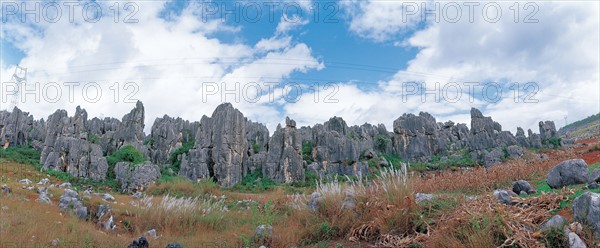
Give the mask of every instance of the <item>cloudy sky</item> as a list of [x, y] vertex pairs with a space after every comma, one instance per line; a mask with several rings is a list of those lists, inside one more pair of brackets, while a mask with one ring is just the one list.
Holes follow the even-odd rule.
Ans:
[[538, 132], [537, 121], [552, 120], [560, 127], [569, 122], [600, 112], [599, 53], [600, 8], [598, 2], [497, 2], [321, 1], [245, 1], [241, 2], [167, 1], [116, 2], [112, 1], [78, 1], [34, 2], [2, 1], [0, 110], [9, 107], [14, 84], [10, 83], [17, 64], [27, 68], [27, 94], [17, 106], [39, 118], [45, 118], [60, 107], [72, 113], [78, 104], [88, 111], [89, 116], [120, 117], [135, 106], [135, 100], [142, 100], [146, 108], [146, 130], [151, 126], [155, 118], [166, 114], [199, 121], [202, 115], [210, 115], [216, 106], [224, 102], [231, 102], [249, 118], [266, 124], [271, 131], [289, 115], [301, 125], [321, 123], [333, 116], [342, 116], [349, 124], [382, 123], [391, 130], [393, 120], [405, 113], [429, 112], [439, 120], [469, 123], [469, 109], [475, 106], [514, 133], [518, 125]]

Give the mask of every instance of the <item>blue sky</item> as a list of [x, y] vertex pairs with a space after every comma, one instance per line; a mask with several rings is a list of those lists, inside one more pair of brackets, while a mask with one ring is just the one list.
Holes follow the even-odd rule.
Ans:
[[[96, 4], [104, 11], [99, 21], [91, 23], [76, 14], [73, 23], [64, 15], [54, 24], [41, 17], [41, 22], [21, 21], [21, 12], [9, 13], [6, 3], [22, 7], [21, 2], [3, 1], [1, 76], [4, 90], [16, 63], [28, 67], [28, 82], [38, 82], [40, 89], [52, 88], [52, 83], [58, 83], [63, 96], [57, 101], [48, 102], [48, 92], [41, 90], [41, 100], [27, 99], [18, 106], [42, 118], [58, 108], [70, 110], [79, 105], [87, 109], [91, 116], [121, 116], [134, 106], [130, 99], [140, 99], [146, 104], [148, 128], [154, 118], [167, 114], [193, 120], [210, 114], [217, 105], [232, 98], [223, 98], [222, 87], [233, 87], [238, 82], [241, 89], [251, 89], [254, 82], [276, 82], [274, 101], [270, 101], [263, 90], [259, 101], [234, 101], [234, 105], [252, 120], [265, 123], [271, 130], [288, 115], [302, 125], [313, 125], [334, 116], [342, 116], [350, 124], [383, 123], [391, 130], [393, 120], [405, 113], [431, 112], [439, 121], [469, 122], [469, 108], [478, 107], [512, 131], [519, 125], [537, 131], [537, 121], [552, 120], [562, 127], [564, 115], [573, 121], [600, 112], [599, 54], [599, 8], [596, 2], [532, 2], [538, 10], [533, 13], [519, 2], [520, 13], [510, 12], [516, 2], [505, 2], [492, 6], [487, 2], [480, 2], [471, 23], [463, 2], [355, 1], [330, 2], [318, 1], [280, 1], [271, 21], [264, 1], [224, 2], [209, 3], [198, 1], [153, 1], [131, 2], [138, 9], [132, 16], [138, 23], [122, 22], [131, 9], [125, 9], [127, 2], [118, 2], [120, 14], [116, 24], [113, 16], [114, 1], [82, 2], [74, 10], [79, 15], [84, 4]], [[103, 93], [92, 101], [79, 90], [73, 102], [66, 96], [63, 82], [80, 82], [78, 90], [96, 83]], [[241, 15], [239, 21], [229, 14], [224, 22], [220, 17], [229, 9], [235, 9], [238, 15], [249, 5], [258, 6], [262, 12], [257, 22], [250, 22]], [[297, 101], [289, 102], [282, 94], [291, 81], [304, 88], [302, 95], [290, 94]], [[409, 7], [439, 8], [441, 22], [422, 12], [409, 13]], [[423, 89], [412, 92], [407, 91], [412, 82], [418, 82], [430, 92], [438, 92], [443, 100], [437, 101], [430, 95], [423, 96]], [[322, 90], [317, 102], [307, 88], [333, 82], [335, 89]], [[482, 95], [483, 89], [496, 90], [495, 85], [500, 87], [503, 97], [490, 101]], [[204, 100], [207, 82], [218, 82], [218, 92]], [[500, 8], [504, 14], [495, 21], [483, 6]], [[453, 4], [462, 8], [460, 18], [454, 19]], [[467, 92], [467, 82], [476, 83], [475, 93]], [[325, 102], [323, 96], [333, 93], [336, 102]], [[284, 13], [284, 6], [299, 6], [301, 15], [293, 7]], [[120, 88], [119, 96], [113, 94], [115, 82]], [[457, 101], [449, 100], [453, 93], [461, 94]], [[132, 81], [137, 87], [125, 88]], [[212, 6], [213, 15], [205, 15]], [[324, 21], [333, 10], [336, 14]], [[249, 17], [257, 13], [248, 11]]]

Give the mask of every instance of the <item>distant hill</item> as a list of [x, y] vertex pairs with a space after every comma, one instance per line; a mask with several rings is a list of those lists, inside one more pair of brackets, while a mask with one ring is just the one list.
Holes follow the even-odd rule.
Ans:
[[600, 135], [600, 113], [593, 115], [586, 118], [569, 124], [559, 129], [558, 134], [560, 136], [565, 136], [568, 134], [569, 137], [572, 138], [586, 139], [591, 137]]

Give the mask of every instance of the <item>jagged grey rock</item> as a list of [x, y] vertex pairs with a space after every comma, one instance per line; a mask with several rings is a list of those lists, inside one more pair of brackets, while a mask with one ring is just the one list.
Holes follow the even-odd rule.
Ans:
[[152, 127], [150, 136], [148, 143], [151, 149], [151, 153], [150, 157], [152, 162], [156, 164], [166, 164], [171, 154], [177, 149], [183, 146], [183, 144], [195, 139], [197, 133], [200, 127], [200, 122], [192, 122], [186, 121], [180, 118], [173, 118], [166, 115], [161, 118], [156, 118]]
[[562, 188], [560, 187], [576, 184], [580, 184], [588, 182], [588, 166], [583, 159], [572, 159], [561, 162], [554, 167], [548, 172], [546, 181], [551, 188]]
[[121, 191], [126, 192], [143, 191], [150, 184], [156, 181], [161, 176], [160, 169], [158, 166], [148, 161], [142, 164], [138, 165], [132, 165], [126, 162], [120, 162], [115, 165], [115, 175], [117, 180], [121, 185]]
[[505, 153], [501, 147], [495, 147], [489, 151], [485, 150], [483, 151], [484, 163], [485, 166], [488, 167], [501, 163], [505, 157]]
[[539, 130], [540, 138], [543, 140], [558, 137], [554, 122], [552, 121], [540, 121], [539, 124]]
[[575, 219], [581, 222], [590, 226], [593, 231], [596, 238], [600, 238], [600, 194], [591, 192], [586, 192], [573, 200], [573, 212]]
[[31, 115], [27, 112], [22, 112], [19, 108], [15, 107], [11, 112], [4, 111], [0, 111], [0, 147], [7, 145], [10, 147], [15, 146], [26, 145], [29, 140], [43, 140], [44, 120], [35, 121]]
[[100, 146], [91, 143], [85, 140], [71, 137], [58, 137], [52, 146], [46, 146], [43, 151], [40, 163], [42, 164], [44, 168], [66, 172], [73, 176], [87, 178], [98, 181], [105, 179], [108, 168], [108, 164]]
[[522, 157], [524, 153], [524, 148], [520, 146], [516, 145], [511, 145], [506, 148], [506, 152], [507, 151], [509, 157], [513, 159], [516, 159]]
[[107, 220], [102, 223], [102, 227], [103, 226], [105, 230], [112, 230], [116, 227], [116, 223], [115, 225], [114, 221], [112, 214]]
[[266, 162], [262, 169], [265, 177], [270, 178], [276, 181], [286, 183], [304, 181], [304, 171], [301, 152], [302, 141], [300, 133], [296, 129], [294, 121], [286, 117], [286, 127], [277, 126], [277, 129], [269, 141], [269, 148]]
[[73, 211], [77, 217], [78, 216], [81, 219], [86, 219], [87, 217], [87, 207], [83, 206], [82, 202], [80, 201], [78, 193], [70, 189], [65, 189], [62, 196], [61, 197], [59, 203], [59, 207], [64, 211]]

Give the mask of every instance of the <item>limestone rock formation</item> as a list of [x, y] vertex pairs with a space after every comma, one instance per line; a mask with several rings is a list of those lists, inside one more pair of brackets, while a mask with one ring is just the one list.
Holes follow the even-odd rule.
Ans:
[[132, 165], [126, 162], [120, 162], [115, 165], [115, 175], [118, 182], [120, 183], [122, 192], [126, 192], [143, 191], [150, 184], [156, 181], [161, 176], [160, 169], [157, 165], [148, 162], [138, 165]]
[[293, 182], [304, 181], [304, 170], [301, 152], [302, 142], [301, 134], [296, 130], [296, 122], [286, 117], [286, 126], [284, 127], [278, 126], [269, 143], [269, 148], [266, 162], [262, 169], [264, 176], [279, 182], [289, 183]]
[[69, 137], [57, 137], [52, 146], [47, 146], [43, 149], [40, 162], [44, 168], [66, 172], [73, 176], [78, 177], [89, 178], [93, 180], [104, 180], [108, 169], [108, 165], [105, 157], [104, 157], [100, 146], [91, 143], [85, 140]]

